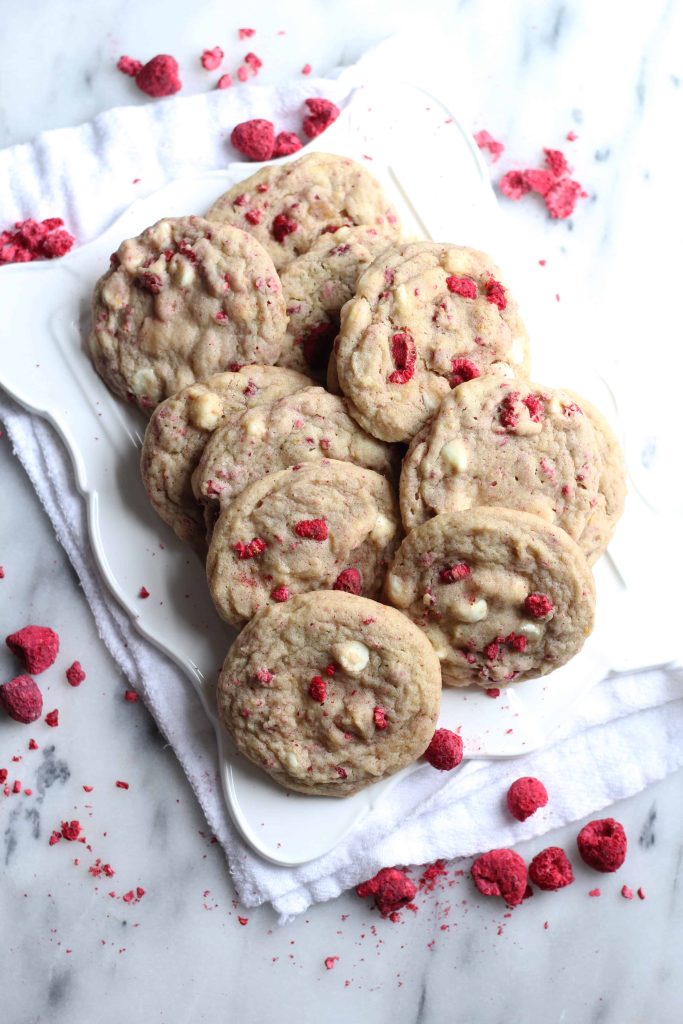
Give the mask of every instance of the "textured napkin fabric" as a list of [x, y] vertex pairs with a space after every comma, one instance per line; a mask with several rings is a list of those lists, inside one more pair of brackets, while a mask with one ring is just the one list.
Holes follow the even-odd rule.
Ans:
[[[226, 813], [218, 780], [214, 733], [185, 674], [142, 638], [110, 595], [99, 576], [88, 542], [84, 501], [77, 493], [69, 458], [53, 429], [0, 392], [0, 417], [78, 575], [103, 640], [131, 683], [139, 690], [183, 766], [213, 830], [226, 852], [237, 890], [248, 907], [270, 901], [284, 919], [305, 910], [312, 902], [329, 899], [388, 865], [418, 863], [476, 853], [494, 846], [508, 845], [592, 813], [666, 775], [683, 764], [683, 670], [677, 669], [606, 680], [584, 699], [571, 722], [556, 734], [550, 747], [522, 759], [498, 762], [470, 761], [455, 773], [438, 773], [426, 765], [394, 786], [390, 795], [331, 854], [303, 866], [288, 869], [265, 862], [242, 842]], [[336, 77], [271, 89], [255, 87], [108, 111], [84, 126], [45, 133], [32, 143], [0, 151], [0, 219], [3, 224], [31, 216], [37, 218], [60, 215], [81, 244], [101, 233], [133, 200], [180, 176], [223, 167], [232, 156], [227, 141], [231, 125], [254, 116], [269, 116], [280, 129], [297, 130], [304, 98], [318, 93], [342, 105], [354, 102], [354, 89], [395, 65], [395, 54], [385, 45]], [[502, 812], [501, 793], [519, 775], [536, 775], [553, 781], [553, 805], [520, 826]]]

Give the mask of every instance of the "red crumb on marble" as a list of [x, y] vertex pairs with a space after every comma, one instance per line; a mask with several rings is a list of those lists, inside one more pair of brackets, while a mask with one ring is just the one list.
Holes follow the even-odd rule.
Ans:
[[129, 783], [121, 780], [117, 780], [115, 784], [117, 788], [128, 790], [129, 788]]
[[34, 675], [41, 673], [53, 664], [59, 651], [59, 637], [57, 633], [48, 627], [29, 625], [6, 637], [6, 644], [14, 655], [18, 657], [27, 671]]
[[142, 586], [138, 593], [139, 598], [143, 599], [147, 599], [150, 595], [150, 593], [146, 587]]
[[41, 716], [43, 705], [43, 700], [41, 692], [34, 680], [29, 675], [21, 675], [0, 686], [0, 705], [13, 720], [23, 724], [29, 724], [37, 720]]
[[628, 900], [633, 900], [634, 894], [631, 888], [624, 884], [621, 889], [621, 896]]
[[357, 886], [356, 893], [361, 898], [373, 897], [376, 906], [384, 918], [390, 916], [413, 900], [417, 892], [417, 888], [410, 878], [402, 871], [396, 868], [383, 868], [372, 878]]
[[474, 134], [474, 138], [479, 148], [483, 150], [487, 150], [491, 155], [493, 163], [497, 161], [505, 148], [504, 144], [498, 141], [486, 130], [482, 129]]
[[66, 677], [69, 684], [73, 687], [77, 687], [86, 679], [86, 674], [82, 668], [80, 662], [76, 661], [66, 670]]
[[57, 727], [59, 724], [59, 713], [58, 709], [54, 709], [45, 716], [45, 721], [48, 726], [53, 727]]
[[328, 971], [333, 969], [336, 962], [338, 962], [340, 958], [339, 956], [327, 956], [324, 961], [325, 966]]
[[124, 701], [133, 703], [139, 701], [139, 696], [136, 691], [130, 690], [124, 690]]

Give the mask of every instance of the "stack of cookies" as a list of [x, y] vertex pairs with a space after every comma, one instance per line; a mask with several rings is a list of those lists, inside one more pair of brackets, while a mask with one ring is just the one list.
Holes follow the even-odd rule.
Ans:
[[219, 615], [242, 630], [225, 660], [218, 684], [219, 715], [240, 750], [283, 786], [306, 793], [345, 797], [421, 757], [434, 733], [442, 685], [495, 688], [550, 672], [575, 656], [592, 628], [594, 605], [593, 561], [605, 550], [624, 503], [624, 473], [618, 444], [600, 413], [571, 392], [531, 383], [528, 335], [500, 271], [484, 253], [456, 245], [401, 241], [399, 220], [372, 175], [348, 159], [313, 153], [291, 163], [269, 165], [219, 198], [206, 216], [165, 219], [120, 246], [96, 288], [91, 349], [96, 368], [112, 390], [151, 413], [142, 451], [142, 476], [152, 505], [177, 534], [205, 557], [209, 589]]

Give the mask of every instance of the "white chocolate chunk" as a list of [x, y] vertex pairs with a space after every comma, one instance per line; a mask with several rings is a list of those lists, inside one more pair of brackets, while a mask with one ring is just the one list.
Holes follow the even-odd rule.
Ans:
[[529, 640], [533, 641], [540, 638], [542, 631], [540, 627], [536, 623], [530, 622], [523, 622], [517, 631]]
[[471, 270], [470, 261], [467, 255], [454, 249], [449, 249], [446, 254], [444, 265], [446, 272], [451, 275], [469, 276]]
[[343, 333], [360, 334], [370, 325], [372, 318], [372, 314], [370, 306], [367, 300], [358, 296], [354, 299], [350, 299], [342, 308], [341, 316]]
[[412, 308], [409, 293], [405, 285], [401, 284], [395, 288], [394, 295], [396, 310], [402, 320], [409, 314]]
[[190, 404], [189, 417], [190, 423], [197, 429], [208, 431], [215, 430], [222, 418], [222, 404], [218, 396], [213, 391], [193, 396]]
[[391, 574], [387, 576], [386, 585], [386, 589], [387, 595], [392, 604], [398, 607], [406, 607], [410, 604], [411, 598], [410, 589], [403, 580], [396, 576]]
[[463, 442], [459, 439], [453, 439], [443, 446], [440, 453], [441, 458], [453, 472], [457, 473], [466, 471], [469, 461], [469, 457], [467, 449]]
[[525, 349], [520, 339], [515, 339], [510, 347], [509, 356], [510, 361], [514, 364], [522, 364], [524, 361], [525, 353]]
[[116, 310], [124, 307], [130, 301], [130, 288], [121, 274], [114, 274], [106, 282], [102, 290], [102, 299], [110, 309]]
[[471, 602], [467, 600], [456, 601], [452, 607], [453, 614], [460, 622], [471, 623], [481, 621], [487, 617], [488, 613], [488, 605], [485, 599], [481, 598]]
[[134, 394], [138, 396], [155, 396], [157, 392], [157, 381], [154, 373], [151, 369], [145, 368], [138, 371], [134, 376], [132, 381]]
[[563, 417], [564, 407], [557, 395], [553, 395], [550, 401], [547, 405], [547, 412], [551, 415], [561, 417]]
[[378, 544], [384, 546], [390, 541], [396, 532], [397, 524], [382, 513], [379, 513], [376, 520], [370, 536]]
[[243, 421], [246, 434], [250, 437], [257, 439], [264, 437], [267, 429], [265, 420], [262, 412], [255, 410], [251, 410], [245, 414]]
[[369, 659], [369, 649], [362, 643], [358, 641], [348, 641], [332, 645], [332, 652], [337, 663], [345, 670], [351, 674], [358, 674], [367, 666]]

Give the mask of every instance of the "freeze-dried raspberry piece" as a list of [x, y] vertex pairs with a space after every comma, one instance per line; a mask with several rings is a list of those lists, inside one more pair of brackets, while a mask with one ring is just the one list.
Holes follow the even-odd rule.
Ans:
[[322, 704], [325, 700], [327, 695], [327, 682], [320, 676], [314, 676], [309, 685], [308, 692], [310, 697], [317, 702]]
[[468, 299], [475, 299], [477, 295], [477, 286], [475, 281], [468, 277], [459, 277], [451, 275], [446, 278], [446, 283], [447, 287], [450, 292], [461, 296]]
[[58, 709], [54, 709], [45, 716], [45, 721], [47, 725], [54, 728], [59, 726], [59, 713]]
[[287, 155], [293, 154], [302, 148], [302, 144], [296, 133], [292, 132], [282, 131], [275, 136], [272, 158], [278, 158]]
[[279, 213], [274, 219], [271, 226], [271, 233], [277, 242], [281, 244], [288, 235], [295, 232], [298, 226], [296, 221], [288, 217], [283, 213]]
[[524, 612], [534, 618], [544, 618], [551, 614], [554, 610], [554, 606], [547, 595], [540, 593], [530, 593], [524, 600]]
[[274, 126], [271, 121], [264, 119], [253, 119], [237, 124], [233, 129], [230, 138], [232, 145], [251, 160], [262, 161], [270, 159], [274, 146]]
[[386, 712], [384, 708], [380, 706], [376, 706], [373, 710], [373, 721], [376, 728], [381, 731], [386, 729], [388, 727], [388, 723], [386, 719]]
[[373, 897], [376, 906], [383, 917], [387, 917], [412, 901], [417, 893], [417, 887], [404, 872], [396, 868], [383, 868], [372, 878], [356, 886], [356, 894], [361, 898]]
[[456, 767], [461, 763], [463, 755], [463, 744], [462, 739], [458, 734], [444, 728], [436, 730], [424, 755], [427, 761], [435, 768], [442, 771], [450, 770]]
[[564, 851], [559, 847], [550, 847], [543, 850], [532, 859], [529, 866], [529, 879], [539, 888], [546, 891], [554, 891], [571, 884], [574, 880], [573, 869]]
[[204, 69], [209, 70], [216, 70], [220, 65], [224, 58], [224, 52], [218, 45], [211, 50], [207, 49], [203, 51], [201, 58], [201, 63]]
[[579, 183], [571, 179], [561, 179], [548, 192], [544, 198], [546, 206], [551, 217], [555, 219], [566, 219], [573, 213], [578, 199], [581, 195], [583, 190]]
[[228, 72], [219, 78], [216, 84], [216, 89], [222, 90], [228, 88], [232, 86], [233, 82], [232, 76]]
[[533, 777], [521, 777], [511, 784], [508, 790], [506, 800], [509, 811], [518, 821], [524, 821], [539, 809], [548, 803], [548, 792], [541, 781]]
[[361, 595], [361, 576], [359, 570], [353, 567], [342, 570], [336, 579], [333, 585], [333, 590], [341, 591], [357, 595]]
[[621, 893], [622, 897], [628, 900], [632, 900], [634, 898], [634, 894], [631, 888], [624, 884], [621, 889]]
[[[499, 642], [493, 641], [484, 647], [484, 655], [487, 660], [493, 662], [498, 658], [500, 649]], [[487, 692], [487, 696], [497, 696], [500, 694], [500, 690], [495, 694], [490, 688]]]
[[124, 701], [133, 703], [139, 701], [139, 696], [137, 692], [132, 690], [125, 690], [124, 695]]
[[480, 371], [474, 363], [467, 359], [461, 357], [451, 358], [451, 366], [452, 372], [450, 378], [450, 383], [451, 387], [455, 387], [462, 383], [472, 380], [480, 376]]
[[239, 28], [238, 31], [238, 36], [239, 40], [250, 38], [255, 34], [255, 29], [251, 28]]
[[541, 422], [545, 409], [544, 400], [542, 396], [537, 394], [530, 393], [522, 399], [522, 404], [526, 407], [529, 412], [530, 419], [535, 422]]
[[246, 66], [243, 65], [237, 68], [237, 76], [240, 82], [246, 82], [248, 77], [248, 70]]
[[233, 544], [233, 549], [241, 560], [245, 560], [257, 557], [261, 555], [267, 546], [266, 542], [260, 538], [254, 538], [246, 544], [240, 541]]
[[13, 720], [25, 724], [36, 721], [41, 715], [43, 704], [42, 694], [34, 680], [29, 676], [21, 675], [0, 686], [0, 705]]
[[313, 327], [307, 332], [302, 341], [302, 351], [307, 364], [313, 369], [321, 369], [327, 365], [337, 332], [335, 325], [328, 320]]
[[161, 278], [158, 274], [147, 271], [142, 273], [137, 280], [140, 286], [154, 295], [159, 294], [162, 289], [162, 282]]
[[294, 527], [294, 532], [300, 537], [317, 541], [325, 541], [328, 537], [328, 527], [324, 518], [308, 520], [302, 520], [296, 523]]
[[495, 849], [480, 856], [473, 863], [471, 873], [473, 880], [479, 892], [486, 896], [501, 896], [509, 906], [518, 906], [524, 898], [527, 885], [527, 867], [521, 856], [511, 849]]
[[550, 171], [543, 169], [531, 169], [523, 172], [525, 181], [530, 191], [532, 191], [543, 196], [547, 194], [555, 182], [555, 178]]
[[149, 598], [150, 594], [149, 590], [145, 586], [141, 586], [138, 594], [139, 598], [144, 599]]
[[49, 838], [49, 845], [51, 846], [61, 841], [62, 836], [60, 831], [53, 830]]
[[301, 73], [306, 76], [310, 75], [311, 71], [312, 71], [312, 67], [310, 63], [306, 63], [301, 69]]
[[582, 828], [577, 837], [577, 843], [580, 855], [586, 864], [598, 871], [606, 873], [616, 871], [624, 862], [627, 850], [627, 838], [622, 825], [612, 818], [592, 820]]
[[450, 584], [466, 578], [471, 575], [471, 568], [464, 563], [457, 563], [452, 566], [445, 568], [439, 572], [439, 576], [441, 583]]
[[329, 956], [324, 959], [324, 963], [327, 970], [333, 970], [335, 963], [339, 961], [340, 957], [338, 956]]
[[270, 594], [271, 599], [279, 603], [283, 603], [289, 600], [289, 591], [287, 587], [283, 585], [280, 585], [272, 590]]
[[128, 76], [135, 78], [142, 68], [142, 62], [125, 55], [120, 57], [120, 58], [116, 66], [119, 71]]
[[303, 132], [310, 139], [317, 137], [336, 120], [340, 113], [339, 108], [331, 101], [320, 98], [311, 98], [304, 101], [310, 112], [303, 120]]
[[504, 428], [508, 430], [514, 430], [517, 426], [519, 422], [519, 416], [514, 408], [520, 397], [519, 392], [512, 391], [507, 394], [500, 403], [499, 410], [499, 421]]
[[516, 634], [512, 631], [508, 636], [504, 638], [504, 642], [515, 651], [519, 653], [523, 653], [527, 646], [527, 638], [521, 634]]
[[65, 821], [61, 822], [61, 834], [64, 839], [68, 841], [75, 841], [79, 838], [81, 831], [81, 823], [77, 820], [73, 820], [71, 822]]
[[59, 638], [56, 632], [48, 627], [29, 625], [6, 637], [6, 644], [10, 649], [22, 662], [25, 669], [33, 675], [39, 674], [52, 665], [56, 659], [59, 649]]
[[80, 662], [76, 661], [66, 670], [66, 677], [69, 684], [73, 687], [77, 687], [86, 679], [86, 674], [83, 670]]
[[396, 368], [387, 378], [390, 383], [404, 384], [413, 377], [416, 363], [417, 355], [415, 343], [409, 332], [405, 331], [393, 334], [390, 341], [392, 359]]
[[530, 187], [523, 172], [514, 170], [506, 173], [500, 180], [499, 189], [504, 195], [513, 200], [518, 200], [530, 191]]
[[163, 97], [171, 95], [179, 91], [182, 85], [178, 75], [178, 63], [171, 55], [161, 54], [155, 56], [140, 69], [135, 78], [136, 84], [140, 90], [152, 97]]
[[261, 211], [256, 208], [253, 208], [246, 212], [245, 218], [250, 224], [255, 225], [260, 224], [262, 217]]
[[544, 153], [548, 167], [552, 173], [557, 178], [561, 178], [570, 174], [572, 169], [569, 165], [564, 155], [561, 151], [556, 149], [544, 148]]
[[502, 311], [507, 307], [507, 301], [504, 288], [500, 282], [491, 277], [488, 281], [485, 287], [485, 293], [487, 301], [497, 306]]
[[263, 62], [261, 60], [257, 55], [252, 52], [248, 52], [245, 56], [244, 60], [246, 65], [249, 66], [255, 76], [261, 67]]
[[474, 138], [479, 148], [488, 150], [491, 155], [493, 162], [496, 162], [505, 148], [504, 144], [494, 139], [492, 135], [486, 130], [480, 130], [474, 134]]

